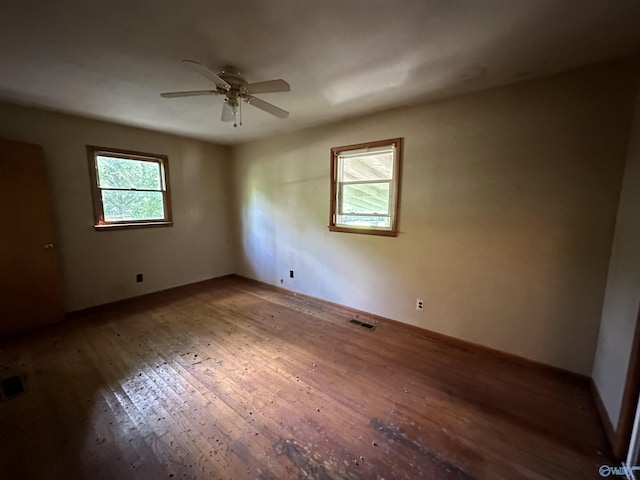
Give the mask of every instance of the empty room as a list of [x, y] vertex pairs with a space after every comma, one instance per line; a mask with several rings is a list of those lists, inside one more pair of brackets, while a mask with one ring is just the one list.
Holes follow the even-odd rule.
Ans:
[[0, 241], [0, 479], [535, 479], [640, 478], [640, 418], [636, 416], [640, 387], [640, 4], [635, 0], [406, 0], [274, 1], [26, 0], [3, 5], [0, 21], [0, 212], [4, 220]]

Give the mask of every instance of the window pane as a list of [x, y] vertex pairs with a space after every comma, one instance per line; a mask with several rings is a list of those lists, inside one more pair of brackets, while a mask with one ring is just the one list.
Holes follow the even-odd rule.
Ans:
[[114, 190], [104, 190], [101, 192], [104, 212], [104, 220], [108, 222], [112, 222], [136, 220], [164, 220], [164, 213], [163, 196], [161, 192], [120, 191]]
[[97, 156], [98, 183], [101, 188], [129, 188], [142, 189], [161, 190], [160, 171], [160, 165], [156, 162], [143, 161], [103, 156]]
[[347, 182], [351, 181], [376, 180], [391, 180], [393, 177], [394, 150], [385, 149], [384, 151], [378, 152], [366, 152], [360, 155], [354, 156], [345, 156], [340, 158], [341, 162], [341, 176], [340, 181]]
[[346, 214], [352, 214], [356, 213], [365, 214], [372, 214], [389, 215], [389, 199], [390, 183], [385, 182], [383, 183], [370, 183], [346, 184], [342, 186], [342, 207], [339, 213]]
[[343, 226], [356, 226], [384, 228], [391, 228], [391, 221], [390, 217], [376, 216], [356, 216], [338, 215], [336, 224]]

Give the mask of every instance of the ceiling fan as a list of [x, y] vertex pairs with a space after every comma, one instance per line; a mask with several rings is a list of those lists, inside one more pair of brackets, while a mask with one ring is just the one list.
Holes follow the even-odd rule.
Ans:
[[233, 67], [227, 66], [218, 74], [198, 62], [187, 60], [182, 61], [187, 64], [215, 84], [216, 89], [160, 93], [163, 98], [172, 98], [205, 95], [225, 95], [222, 111], [221, 122], [234, 122], [234, 126], [242, 125], [241, 116], [241, 100], [270, 114], [282, 119], [287, 118], [290, 113], [274, 105], [256, 97], [252, 94], [283, 92], [290, 92], [290, 85], [282, 79], [264, 81], [253, 83], [247, 83], [241, 76], [239, 71]]

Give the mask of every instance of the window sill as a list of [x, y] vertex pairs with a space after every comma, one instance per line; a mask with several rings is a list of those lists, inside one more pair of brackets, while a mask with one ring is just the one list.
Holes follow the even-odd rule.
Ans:
[[99, 225], [94, 225], [94, 229], [97, 231], [103, 231], [124, 229], [143, 228], [164, 227], [168, 227], [173, 226], [173, 222], [171, 221], [166, 222], [150, 222], [128, 223], [107, 224]]
[[373, 235], [394, 237], [398, 237], [398, 232], [391, 230], [383, 230], [367, 228], [354, 228], [337, 226], [333, 225], [328, 225], [329, 231], [336, 232], [351, 233]]

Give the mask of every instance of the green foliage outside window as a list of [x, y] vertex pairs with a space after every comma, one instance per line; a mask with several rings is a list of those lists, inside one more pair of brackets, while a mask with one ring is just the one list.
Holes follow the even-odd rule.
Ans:
[[110, 222], [133, 220], [162, 220], [164, 216], [164, 209], [162, 189], [161, 168], [158, 162], [147, 161], [101, 156], [96, 157], [99, 188], [100, 186], [105, 221]]

